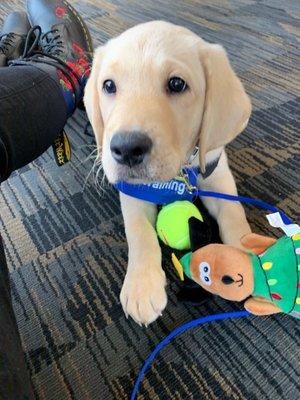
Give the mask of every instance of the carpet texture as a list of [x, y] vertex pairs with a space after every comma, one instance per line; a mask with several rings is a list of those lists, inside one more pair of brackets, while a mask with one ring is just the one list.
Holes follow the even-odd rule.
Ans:
[[[117, 193], [111, 187], [99, 195], [92, 178], [86, 179], [94, 161], [89, 157], [93, 144], [93, 139], [83, 134], [87, 116], [79, 111], [69, 122], [66, 129], [73, 146], [73, 160], [63, 168], [56, 167], [50, 150], [31, 165], [14, 174], [0, 189], [0, 224], [12, 281], [14, 308], [37, 400], [93, 400], [128, 399], [135, 378], [150, 350], [175, 327], [196, 317], [231, 310], [242, 309], [242, 305], [227, 302], [217, 298], [197, 307], [177, 302], [178, 283], [165, 250], [164, 267], [167, 271], [169, 303], [162, 317], [146, 329], [125, 318], [118, 297], [126, 269], [127, 249]], [[254, 109], [248, 128], [227, 149], [240, 194], [261, 198], [280, 207], [294, 219], [299, 211], [299, 155], [300, 141], [297, 118], [299, 114], [299, 30], [300, 3], [296, 0], [197, 0], [127, 0], [70, 1], [84, 17], [91, 31], [95, 44], [99, 44], [137, 23], [154, 19], [164, 19], [188, 27], [208, 41], [222, 44], [227, 50], [232, 63], [252, 100]], [[269, 317], [251, 317], [241, 320], [220, 322], [194, 329], [173, 341], [158, 357], [144, 379], [138, 399], [235, 399], [290, 399], [298, 399], [300, 392], [300, 321], [283, 315]], [[270, 229], [261, 210], [247, 207], [247, 214], [254, 231], [279, 236], [280, 232]], [[2, 0], [0, 4], [0, 21], [8, 12], [23, 8], [23, 0]]]

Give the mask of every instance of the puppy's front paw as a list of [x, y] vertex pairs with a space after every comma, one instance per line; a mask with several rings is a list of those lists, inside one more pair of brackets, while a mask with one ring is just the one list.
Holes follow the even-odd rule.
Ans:
[[225, 214], [221, 215], [218, 219], [219, 226], [220, 230], [220, 235], [223, 243], [242, 249], [244, 249], [240, 241], [242, 237], [249, 233], [251, 233], [251, 229], [246, 219], [243, 215], [238, 215], [240, 214], [234, 215], [228, 213], [227, 215]]
[[154, 268], [150, 266], [147, 268], [141, 268], [140, 266], [136, 268], [129, 268], [124, 281], [120, 296], [121, 303], [126, 316], [130, 315], [138, 324], [145, 324], [146, 326], [157, 319], [162, 313], [167, 303], [167, 297], [165, 289], [166, 283], [165, 272], [160, 268]]

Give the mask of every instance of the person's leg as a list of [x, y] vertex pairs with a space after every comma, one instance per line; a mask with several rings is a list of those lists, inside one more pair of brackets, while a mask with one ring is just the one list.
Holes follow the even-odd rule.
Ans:
[[33, 27], [27, 38], [37, 35], [35, 43], [39, 45], [38, 49], [30, 45], [26, 46], [22, 57], [10, 62], [10, 67], [0, 69], [0, 181], [6, 179], [12, 171], [25, 165], [34, 159], [46, 150], [60, 133], [67, 119], [74, 111], [82, 99], [84, 87], [90, 71], [90, 65], [93, 48], [89, 31], [81, 17], [73, 7], [65, 0], [27, 0], [27, 10], [29, 21]]
[[[83, 95], [84, 86], [89, 72], [92, 47], [90, 36], [87, 28], [78, 13], [64, 0], [27, 0], [27, 13], [32, 25], [39, 25], [39, 54], [35, 54], [29, 50], [25, 57], [13, 61], [10, 67], [0, 68], [0, 183], [9, 177], [11, 172], [29, 163], [41, 154], [52, 144], [63, 128], [68, 118], [75, 110]], [[1, 242], [0, 253], [0, 400], [10, 399], [31, 400], [33, 397], [25, 364], [10, 296], [9, 279], [3, 248]]]
[[33, 66], [23, 66], [0, 68], [0, 156], [2, 147], [3, 154], [0, 158], [0, 181], [5, 179], [9, 176], [11, 172], [27, 164], [39, 156], [52, 145], [55, 139], [63, 128], [67, 120], [67, 109], [60, 85], [45, 72]]
[[[11, 172], [27, 164], [44, 152], [53, 142], [64, 126], [67, 120], [67, 106], [59, 83], [43, 70], [30, 66], [9, 67], [0, 69], [0, 182], [6, 179]], [[11, 300], [8, 269], [6, 264], [3, 246], [0, 237], [0, 396], [1, 400], [9, 400], [13, 399], [28, 400], [34, 399], [29, 376], [26, 366]]]

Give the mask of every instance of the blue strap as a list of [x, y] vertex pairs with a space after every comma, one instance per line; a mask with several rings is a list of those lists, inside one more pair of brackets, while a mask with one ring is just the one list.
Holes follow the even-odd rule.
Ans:
[[139, 389], [139, 386], [146, 371], [158, 353], [175, 337], [189, 329], [198, 326], [202, 325], [208, 322], [229, 319], [245, 317], [250, 315], [250, 313], [246, 311], [239, 311], [237, 312], [232, 312], [217, 314], [199, 318], [191, 321], [185, 324], [180, 326], [175, 329], [160, 342], [154, 349], [150, 355], [145, 362], [142, 368], [139, 373], [138, 377], [136, 381], [131, 395], [130, 400], [135, 400]]
[[[150, 202], [154, 204], [161, 205], [169, 204], [179, 200], [183, 200], [194, 201], [195, 193], [187, 188], [186, 182], [181, 178], [176, 178], [166, 182], [156, 182], [148, 184], [133, 184], [123, 181], [116, 183], [115, 186], [119, 191], [129, 196], [142, 200]], [[186, 168], [184, 171], [186, 176], [186, 180], [192, 188], [197, 186], [197, 178], [200, 172], [199, 167], [196, 168]]]
[[231, 195], [222, 193], [209, 191], [205, 191], [198, 189], [196, 191], [196, 195], [200, 196], [201, 197], [209, 197], [221, 199], [249, 204], [254, 205], [272, 212], [279, 212], [281, 216], [284, 223], [287, 224], [292, 224], [292, 222], [288, 216], [283, 212], [278, 209], [278, 208], [258, 199], [253, 199], [248, 197]]
[[158, 182], [147, 184], [133, 184], [122, 181], [117, 183], [115, 186], [119, 191], [127, 195], [141, 200], [150, 202], [154, 204], [161, 205], [169, 204], [179, 200], [187, 200], [193, 202], [197, 196], [204, 197], [210, 197], [225, 200], [239, 202], [254, 205], [272, 212], [279, 212], [285, 224], [291, 224], [292, 222], [286, 215], [276, 207], [260, 200], [242, 196], [237, 196], [228, 194], [197, 189], [197, 178], [200, 172], [198, 167], [196, 168], [185, 168], [184, 171], [186, 179], [186, 182], [180, 178], [176, 178], [166, 182]]
[[186, 190], [185, 183], [176, 179], [174, 179], [168, 182], [168, 186], [162, 183], [155, 183], [148, 185], [143, 184], [139, 185], [138, 191], [135, 185], [129, 184], [126, 182], [118, 182], [115, 186], [119, 191], [129, 196], [158, 205], [165, 205], [180, 200], [185, 200], [192, 201], [194, 197], [194, 194]]

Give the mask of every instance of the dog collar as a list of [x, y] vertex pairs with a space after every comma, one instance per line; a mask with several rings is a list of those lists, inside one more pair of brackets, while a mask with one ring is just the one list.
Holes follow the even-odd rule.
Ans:
[[[207, 165], [205, 173], [202, 174], [199, 167], [183, 167], [180, 175], [166, 182], [157, 182], [146, 184], [134, 184], [123, 181], [117, 182], [114, 186], [121, 192], [127, 195], [141, 200], [150, 202], [159, 205], [165, 205], [176, 201], [183, 200], [193, 201], [197, 187], [197, 179], [200, 174], [204, 179], [211, 175], [217, 166], [220, 158], [220, 156], [211, 163]], [[198, 155], [193, 153], [189, 160], [194, 156], [194, 158]]]
[[171, 203], [178, 200], [185, 200], [192, 201], [194, 197], [194, 192], [197, 182], [197, 178], [200, 172], [199, 167], [197, 168], [185, 168], [181, 175], [173, 179], [166, 182], [157, 182], [146, 184], [134, 184], [123, 181], [118, 182], [115, 186], [119, 191], [129, 196], [156, 204], [163, 205]]

